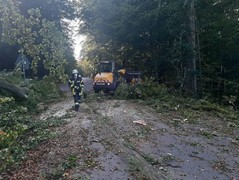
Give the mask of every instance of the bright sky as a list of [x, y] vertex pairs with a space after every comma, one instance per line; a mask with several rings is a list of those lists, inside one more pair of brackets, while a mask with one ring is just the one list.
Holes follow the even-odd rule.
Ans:
[[71, 21], [70, 24], [71, 29], [72, 27], [72, 32], [71, 36], [74, 42], [74, 47], [73, 45], [74, 51], [74, 57], [77, 59], [75, 60], [80, 60], [80, 55], [82, 48], [82, 43], [84, 42], [85, 38], [85, 36], [79, 35], [78, 32], [79, 21]]

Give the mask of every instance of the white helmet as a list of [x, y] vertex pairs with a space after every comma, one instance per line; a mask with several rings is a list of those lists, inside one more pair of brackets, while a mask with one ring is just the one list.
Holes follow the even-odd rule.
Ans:
[[77, 74], [78, 72], [77, 68], [76, 70], [75, 68], [72, 72], [72, 74]]

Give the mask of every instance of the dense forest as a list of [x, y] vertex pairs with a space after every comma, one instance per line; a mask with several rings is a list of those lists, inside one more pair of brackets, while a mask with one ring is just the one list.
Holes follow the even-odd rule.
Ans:
[[134, 0], [126, 0], [122, 1], [106, 0], [96, 1], [82, 1], [82, 9], [80, 15], [82, 22], [80, 32], [88, 34], [88, 40], [84, 48], [84, 58], [97, 61], [97, 57], [114, 59], [120, 62], [126, 67], [136, 70], [142, 70], [145, 75], [154, 77], [160, 82], [168, 84], [169, 86], [198, 97], [208, 95], [221, 99], [224, 96], [237, 96], [238, 92], [239, 66], [239, 55], [238, 51], [239, 45], [239, 13], [238, 11], [239, 5], [238, 1], [218, 0], [181, 0], [177, 1], [161, 0], [150, 1]]
[[127, 69], [142, 71], [146, 77], [152, 77], [157, 81], [184, 94], [196, 97], [210, 96], [219, 100], [226, 99], [233, 103], [238, 102], [239, 56], [239, 1], [221, 0], [156, 0], [152, 1], [132, 0], [123, 0], [119, 1], [109, 0], [82, 0], [78, 1], [42, 0], [31, 1], [27, 0], [1, 0], [0, 6], [1, 20], [0, 28], [1, 34], [1, 56], [0, 65], [1, 69], [13, 69], [16, 58], [21, 51], [31, 60], [33, 72], [42, 76], [46, 74], [64, 78], [64, 73], [75, 65], [72, 46], [73, 42], [69, 37], [70, 27], [66, 20], [80, 19], [79, 34], [87, 36], [81, 55], [83, 68], [86, 74], [90, 72], [100, 59], [114, 60]]

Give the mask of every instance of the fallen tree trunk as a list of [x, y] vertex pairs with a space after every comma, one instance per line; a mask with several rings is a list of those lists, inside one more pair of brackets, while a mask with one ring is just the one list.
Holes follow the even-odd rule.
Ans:
[[10, 83], [3, 79], [0, 79], [0, 89], [2, 89], [8, 91], [12, 93], [18, 98], [24, 100], [26, 100], [28, 97], [22, 89], [17, 86]]

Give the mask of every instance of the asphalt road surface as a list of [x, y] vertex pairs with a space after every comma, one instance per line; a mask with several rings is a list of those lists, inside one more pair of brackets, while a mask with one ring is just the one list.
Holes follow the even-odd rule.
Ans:
[[85, 92], [88, 92], [93, 91], [93, 79], [92, 79], [88, 77], [83, 77], [84, 87]]

